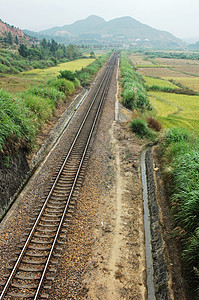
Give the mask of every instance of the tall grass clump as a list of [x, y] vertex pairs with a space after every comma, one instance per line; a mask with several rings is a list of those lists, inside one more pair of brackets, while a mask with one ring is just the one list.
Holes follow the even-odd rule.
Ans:
[[14, 97], [10, 94], [2, 89], [0, 91], [0, 150], [3, 150], [3, 146], [5, 146], [9, 143], [18, 143], [24, 146], [31, 143], [35, 136], [36, 132], [36, 128], [33, 119], [33, 114], [28, 108], [24, 102], [21, 98]]
[[132, 120], [130, 124], [130, 127], [132, 131], [133, 132], [141, 138], [147, 138], [153, 141], [154, 141], [157, 136], [155, 132], [151, 129], [150, 129], [145, 121], [139, 118], [136, 118]]
[[198, 138], [191, 135], [186, 130], [178, 128], [172, 128], [166, 133], [161, 142], [160, 149], [160, 153], [162, 157], [163, 165], [168, 186], [169, 185], [171, 209], [173, 213], [176, 226], [176, 233], [179, 240], [180, 238], [182, 249], [182, 257], [191, 287], [199, 287], [199, 207], [199, 142]]
[[62, 92], [53, 87], [47, 86], [48, 87], [42, 85], [37, 87], [29, 89], [29, 93], [39, 96], [43, 98], [48, 98], [53, 101], [56, 105], [60, 102], [64, 101], [65, 97], [65, 94]]
[[122, 96], [123, 100], [122, 101], [124, 105], [125, 106], [130, 109], [139, 109], [143, 111], [146, 110], [150, 110], [151, 106], [146, 94], [146, 90], [144, 86], [144, 82], [142, 78], [133, 68], [126, 54], [122, 53], [121, 56], [121, 64], [120, 62], [121, 76]]

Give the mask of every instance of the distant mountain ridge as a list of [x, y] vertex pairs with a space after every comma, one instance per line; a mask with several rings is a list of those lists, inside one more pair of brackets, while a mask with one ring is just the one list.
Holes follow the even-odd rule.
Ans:
[[36, 32], [23, 31], [27, 33], [41, 38], [42, 36], [61, 39], [65, 40], [67, 42], [73, 41], [79, 43], [89, 41], [90, 43], [94, 42], [105, 43], [109, 42], [121, 44], [134, 44], [142, 41], [143, 42], [153, 45], [158, 43], [162, 44], [166, 44], [172, 46], [182, 46], [183, 42], [170, 33], [165, 31], [161, 31], [153, 28], [138, 21], [131, 17], [122, 17], [107, 21], [100, 17], [92, 15], [82, 20], [77, 21], [72, 24], [59, 27], [55, 27], [35, 33]]

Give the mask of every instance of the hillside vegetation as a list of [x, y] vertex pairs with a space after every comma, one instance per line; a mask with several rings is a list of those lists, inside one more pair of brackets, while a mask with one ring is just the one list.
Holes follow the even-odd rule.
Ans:
[[22, 44], [19, 46], [18, 51], [15, 51], [7, 49], [0, 49], [0, 74], [17, 74], [23, 71], [26, 71], [32, 69], [41, 68], [39, 69], [55, 66], [59, 63], [70, 61], [77, 59], [82, 57], [82, 55], [79, 51], [76, 46], [73, 45], [65, 46], [57, 43], [53, 40], [48, 43], [45, 39], [41, 41], [40, 46], [36, 46], [32, 45], [29, 49], [26, 45]]

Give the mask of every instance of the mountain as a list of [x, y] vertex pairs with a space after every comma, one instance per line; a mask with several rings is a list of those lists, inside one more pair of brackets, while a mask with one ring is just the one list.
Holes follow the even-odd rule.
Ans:
[[183, 42], [170, 33], [165, 31], [161, 31], [153, 28], [138, 21], [131, 17], [122, 17], [107, 21], [100, 17], [92, 15], [85, 19], [77, 21], [69, 25], [65, 25], [61, 27], [56, 27], [35, 33], [24, 31], [27, 33], [35, 36], [39, 38], [44, 37], [64, 40], [66, 44], [70, 42], [77, 43], [90, 44], [94, 43], [114, 45], [114, 44], [123, 45], [123, 44], [130, 45], [140, 45], [157, 46], [180, 47], [183, 45]]
[[8, 45], [17, 45], [22, 43], [30, 46], [33, 40], [29, 37], [21, 30], [20, 29], [10, 25], [0, 20], [0, 44], [3, 44], [5, 48]]

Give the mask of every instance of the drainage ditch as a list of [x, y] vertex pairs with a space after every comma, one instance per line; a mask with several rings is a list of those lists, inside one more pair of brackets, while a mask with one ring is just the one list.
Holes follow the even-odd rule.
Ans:
[[154, 178], [152, 152], [151, 148], [143, 150], [141, 158], [141, 172], [142, 176], [143, 196], [144, 213], [145, 241], [146, 270], [147, 282], [147, 291], [148, 295], [147, 300], [155, 300], [153, 299], [161, 300], [167, 300], [171, 299], [169, 288], [169, 274], [167, 268], [166, 259], [164, 253], [164, 244], [162, 236], [162, 233], [159, 216], [159, 207], [157, 202], [156, 193], [156, 187]]

